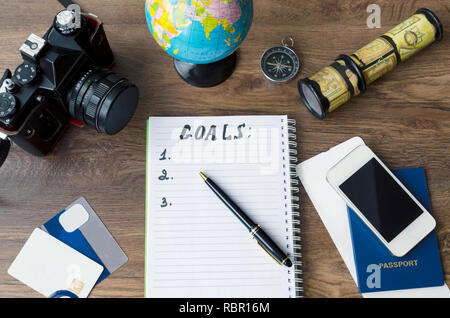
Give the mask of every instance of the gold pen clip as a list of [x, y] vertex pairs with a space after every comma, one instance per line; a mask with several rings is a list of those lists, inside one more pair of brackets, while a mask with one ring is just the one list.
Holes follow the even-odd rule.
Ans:
[[262, 249], [273, 259], [280, 265], [282, 265], [268, 250], [255, 239], [255, 240]]

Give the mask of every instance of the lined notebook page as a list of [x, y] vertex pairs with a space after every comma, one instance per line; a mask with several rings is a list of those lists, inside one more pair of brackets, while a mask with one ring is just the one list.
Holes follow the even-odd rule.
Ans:
[[147, 187], [146, 210], [146, 268], [145, 296], [151, 297], [295, 297], [294, 271], [278, 264], [252, 239], [248, 231], [212, 192], [199, 176], [201, 170], [217, 183], [290, 257], [293, 253], [291, 195], [289, 169], [288, 129], [286, 116], [228, 116], [224, 117], [149, 117], [147, 132]]

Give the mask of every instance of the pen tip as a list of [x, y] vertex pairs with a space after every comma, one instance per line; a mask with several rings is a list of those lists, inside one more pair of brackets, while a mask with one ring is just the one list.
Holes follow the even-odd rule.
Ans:
[[286, 259], [284, 263], [285, 266], [289, 268], [292, 267], [293, 264], [292, 263], [290, 259]]
[[208, 177], [202, 172], [199, 173], [203, 180], [204, 180], [205, 182]]

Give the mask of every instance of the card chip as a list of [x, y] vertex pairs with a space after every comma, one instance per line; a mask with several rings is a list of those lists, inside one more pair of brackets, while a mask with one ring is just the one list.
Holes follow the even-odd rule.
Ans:
[[69, 290], [70, 290], [77, 294], [80, 294], [84, 286], [84, 283], [76, 279], [73, 279], [72, 283], [70, 285]]

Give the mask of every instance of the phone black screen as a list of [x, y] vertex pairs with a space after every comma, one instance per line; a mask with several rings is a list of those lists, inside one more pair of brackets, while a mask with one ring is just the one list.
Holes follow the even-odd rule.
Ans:
[[424, 212], [379, 163], [376, 159], [373, 158], [363, 166], [340, 186], [340, 188], [366, 218], [377, 230], [384, 238], [388, 243], [394, 238], [419, 216]]

